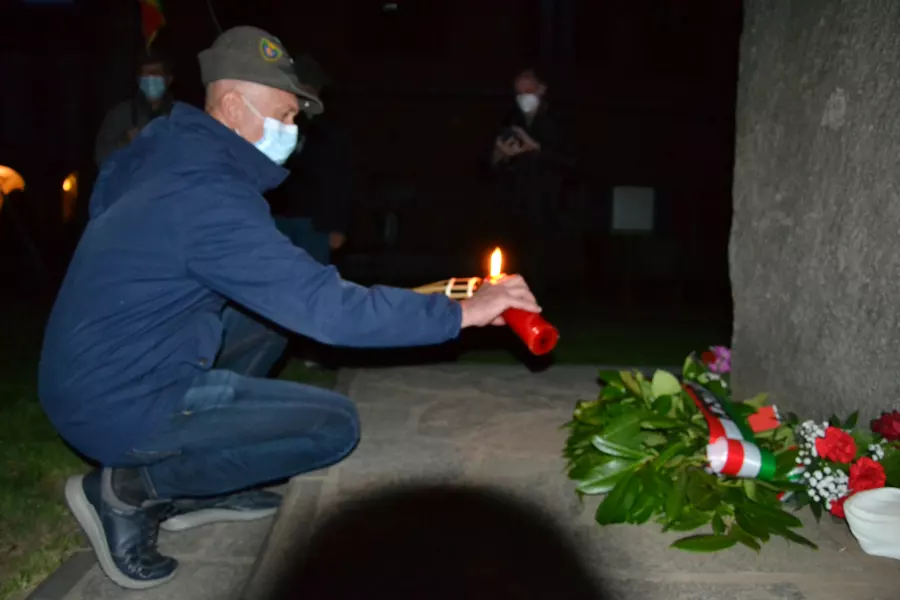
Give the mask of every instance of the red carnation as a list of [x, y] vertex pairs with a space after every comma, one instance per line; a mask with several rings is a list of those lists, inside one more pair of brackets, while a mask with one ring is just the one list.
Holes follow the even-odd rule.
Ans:
[[867, 490], [882, 488], [886, 482], [886, 475], [883, 466], [879, 463], [868, 457], [862, 457], [850, 467], [849, 476], [849, 488], [854, 492], [859, 492]]
[[833, 502], [830, 509], [831, 514], [839, 518], [844, 519], [846, 518], [844, 507], [845, 502], [847, 501], [852, 494], [844, 496]]
[[706, 351], [701, 354], [701, 360], [705, 366], [709, 366], [716, 362], [717, 356], [711, 351]]
[[871, 426], [873, 432], [881, 436], [888, 441], [900, 441], [900, 412], [896, 411], [889, 413], [885, 412], [877, 419], [872, 421]]
[[838, 428], [834, 427], [828, 427], [825, 431], [825, 436], [817, 438], [815, 443], [817, 452], [819, 456], [825, 459], [841, 463], [849, 463], [855, 458], [857, 450], [855, 442], [849, 434]]

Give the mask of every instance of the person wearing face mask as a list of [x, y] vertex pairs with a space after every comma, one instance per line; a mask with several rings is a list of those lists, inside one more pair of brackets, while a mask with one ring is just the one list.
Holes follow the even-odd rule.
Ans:
[[118, 104], [109, 110], [101, 125], [95, 144], [95, 161], [98, 167], [115, 151], [128, 145], [149, 122], [157, 117], [169, 114], [173, 105], [173, 101], [169, 91], [172, 81], [172, 77], [164, 59], [157, 54], [147, 52], [140, 57], [137, 77], [138, 91], [134, 97]]
[[91, 543], [103, 572], [124, 589], [147, 589], [174, 578], [178, 562], [158, 552], [157, 530], [180, 531], [219, 521], [245, 521], [273, 516], [282, 498], [262, 486], [337, 463], [354, 449], [361, 433], [357, 411], [349, 398], [328, 390], [266, 378], [286, 346], [285, 331], [337, 346], [383, 348], [439, 344], [457, 337], [463, 328], [503, 323], [500, 316], [508, 307], [541, 311], [525, 281], [516, 275], [483, 287], [465, 302], [384, 286], [368, 288], [343, 280], [334, 267], [322, 264], [278, 232], [263, 194], [281, 184], [288, 174], [282, 165], [298, 145], [297, 115], [322, 113], [322, 102], [300, 85], [290, 57], [278, 39], [259, 28], [242, 26], [225, 31], [199, 57], [202, 80], [206, 87], [205, 111], [177, 102], [168, 118], [153, 120], [130, 145], [109, 157], [96, 182], [90, 204], [90, 220], [80, 240], [46, 326], [39, 369], [39, 394], [42, 408], [63, 438], [101, 467], [67, 481], [65, 500]]
[[558, 212], [564, 179], [574, 166], [565, 130], [547, 98], [548, 85], [535, 69], [525, 69], [514, 79], [515, 106], [503, 121], [500, 133], [495, 140], [490, 162], [498, 174], [504, 212], [518, 216], [517, 220], [511, 223], [506, 242], [517, 249], [515, 255], [521, 257], [522, 262], [517, 271], [526, 273], [532, 287], [540, 297], [544, 291], [547, 272], [547, 245], [551, 243], [552, 229], [548, 225], [554, 223]]

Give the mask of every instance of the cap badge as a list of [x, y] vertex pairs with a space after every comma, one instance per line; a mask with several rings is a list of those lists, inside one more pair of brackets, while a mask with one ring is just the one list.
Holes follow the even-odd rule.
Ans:
[[264, 60], [268, 62], [277, 62], [283, 55], [283, 51], [279, 45], [269, 39], [261, 38], [259, 46], [261, 55]]

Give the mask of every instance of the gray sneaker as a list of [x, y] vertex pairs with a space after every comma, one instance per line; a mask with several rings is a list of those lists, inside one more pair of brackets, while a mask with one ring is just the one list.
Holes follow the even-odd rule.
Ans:
[[111, 469], [96, 470], [88, 474], [71, 477], [67, 482], [65, 489], [66, 502], [93, 547], [100, 567], [112, 581], [123, 588], [138, 590], [151, 588], [167, 582], [174, 577], [178, 562], [173, 558], [161, 555], [157, 548], [157, 538], [160, 518], [170, 510], [170, 503], [159, 503], [151, 505], [133, 506], [118, 498], [113, 489]]
[[276, 514], [282, 498], [279, 494], [264, 490], [251, 490], [226, 496], [203, 499], [180, 499], [174, 501], [166, 519], [161, 524], [161, 528], [169, 532], [182, 531], [211, 523], [222, 522], [250, 521], [270, 517]]

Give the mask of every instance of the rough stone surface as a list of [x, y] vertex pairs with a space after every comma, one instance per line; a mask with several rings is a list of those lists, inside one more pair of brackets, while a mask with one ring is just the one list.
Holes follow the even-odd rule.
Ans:
[[296, 569], [302, 558], [298, 553], [308, 535], [333, 511], [378, 486], [417, 479], [482, 484], [501, 488], [539, 506], [575, 544], [585, 561], [592, 566], [612, 598], [624, 600], [881, 600], [896, 597], [896, 582], [900, 576], [900, 562], [872, 558], [862, 553], [844, 526], [808, 520], [804, 533], [822, 547], [817, 552], [773, 540], [759, 556], [741, 548], [711, 556], [675, 552], [666, 547], [677, 536], [660, 534], [655, 526], [640, 527], [618, 526], [601, 529], [592, 521], [597, 499], [580, 503], [565, 476], [560, 455], [564, 434], [558, 429], [569, 418], [576, 400], [596, 396], [595, 369], [586, 367], [558, 367], [537, 375], [521, 367], [501, 366], [448, 365], [359, 371], [350, 385], [350, 395], [359, 403], [365, 437], [357, 450], [344, 462], [322, 473], [293, 480], [289, 495], [241, 598], [259, 600], [266, 598], [279, 572]]
[[862, 423], [882, 408], [896, 408], [900, 390], [896, 364], [900, 351], [900, 326], [897, 236], [900, 211], [898, 156], [900, 152], [900, 128], [896, 100], [900, 92], [897, 58], [900, 54], [900, 3], [889, 0], [822, 0], [807, 3], [778, 0], [746, 0], [745, 4], [736, 125], [736, 158], [730, 266], [734, 297], [734, 385], [742, 396], [768, 390], [780, 404], [818, 417], [836, 411], [845, 415], [862, 406]]

